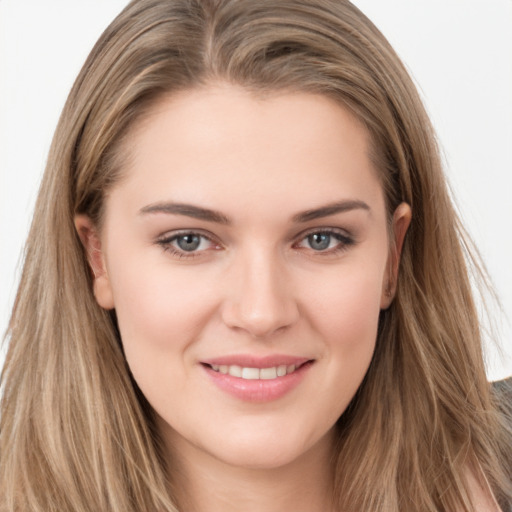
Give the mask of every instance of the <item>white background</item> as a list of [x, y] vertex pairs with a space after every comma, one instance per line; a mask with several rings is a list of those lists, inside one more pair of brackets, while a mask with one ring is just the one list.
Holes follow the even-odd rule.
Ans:
[[[444, 153], [448, 175], [461, 213], [482, 254], [503, 304], [504, 314], [495, 309], [494, 316], [501, 328], [497, 337], [505, 353], [500, 354], [491, 342], [487, 344], [489, 378], [496, 379], [512, 374], [512, 200], [510, 192], [512, 184], [512, 0], [356, 0], [355, 4], [365, 12], [385, 34], [403, 59], [418, 84], [439, 136]], [[0, 0], [0, 333], [5, 331], [19, 275], [21, 252], [52, 135], [67, 94], [85, 58], [102, 31], [127, 2], [122, 0]]]

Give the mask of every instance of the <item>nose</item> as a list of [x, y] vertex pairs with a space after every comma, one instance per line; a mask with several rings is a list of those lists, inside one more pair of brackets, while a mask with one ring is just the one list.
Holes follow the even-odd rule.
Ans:
[[222, 309], [222, 317], [225, 324], [232, 329], [243, 331], [256, 338], [266, 338], [279, 331], [283, 331], [296, 323], [299, 317], [299, 310], [292, 283], [278, 257], [261, 252], [246, 257], [241, 256], [230, 272], [230, 276], [225, 283], [226, 294]]

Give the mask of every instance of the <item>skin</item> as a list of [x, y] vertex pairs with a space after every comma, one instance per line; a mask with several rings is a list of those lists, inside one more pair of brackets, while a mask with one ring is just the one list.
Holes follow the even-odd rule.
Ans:
[[[180, 503], [188, 510], [299, 510], [330, 510], [331, 473], [328, 461], [333, 448], [335, 423], [353, 397], [370, 364], [375, 345], [379, 312], [391, 304], [396, 283], [399, 254], [412, 213], [405, 203], [394, 212], [390, 233], [381, 183], [369, 157], [369, 133], [347, 109], [323, 96], [304, 93], [275, 94], [261, 99], [236, 86], [220, 84], [169, 96], [156, 105], [151, 115], [134, 128], [126, 146], [129, 156], [122, 180], [109, 192], [101, 233], [85, 215], [74, 219], [95, 275], [93, 292], [102, 308], [115, 308], [127, 361], [137, 383], [156, 412], [158, 426], [166, 444]], [[201, 363], [210, 358], [241, 354], [260, 356], [279, 353], [312, 360], [297, 387], [275, 400], [254, 402], [236, 398], [216, 386]], [[161, 204], [188, 204], [219, 212], [230, 224], [162, 211]], [[350, 209], [299, 221], [298, 214], [348, 200]], [[201, 235], [199, 247], [189, 253], [181, 248], [183, 232]], [[320, 238], [328, 247], [313, 245]]]

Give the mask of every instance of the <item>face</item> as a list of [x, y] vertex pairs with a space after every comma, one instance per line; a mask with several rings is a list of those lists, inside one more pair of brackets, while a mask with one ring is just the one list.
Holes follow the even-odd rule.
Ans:
[[331, 443], [333, 427], [360, 385], [374, 353], [379, 312], [390, 304], [399, 249], [409, 220], [409, 209], [402, 204], [393, 217], [394, 240], [389, 239], [383, 191], [369, 157], [369, 136], [361, 124], [344, 108], [323, 96], [303, 93], [276, 94], [261, 100], [240, 88], [225, 85], [183, 92], [160, 102], [149, 117], [135, 127], [126, 149], [130, 156], [122, 179], [108, 195], [102, 232], [98, 233], [86, 217], [77, 217], [76, 226], [88, 250], [95, 275], [95, 295], [102, 308], [115, 308], [126, 358], [137, 383], [156, 413], [158, 426], [169, 446], [178, 447], [183, 455], [197, 453], [238, 467], [274, 467], [288, 464]]

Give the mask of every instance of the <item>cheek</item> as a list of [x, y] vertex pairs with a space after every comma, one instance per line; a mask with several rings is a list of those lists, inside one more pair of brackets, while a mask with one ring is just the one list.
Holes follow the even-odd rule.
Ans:
[[324, 287], [313, 287], [311, 295], [310, 321], [323, 340], [327, 367], [325, 374], [326, 379], [326, 403], [335, 420], [342, 414], [353, 397], [366, 374], [374, 353], [379, 321], [382, 275], [381, 266], [358, 266], [352, 265], [350, 269], [339, 273], [329, 279]]
[[191, 376], [194, 343], [200, 336], [212, 309], [211, 300], [207, 298], [213, 294], [201, 286], [201, 278], [194, 279], [182, 272], [170, 272], [169, 268], [156, 265], [148, 265], [144, 268], [138, 267], [136, 271], [119, 272], [119, 267], [113, 277], [114, 297], [119, 328], [126, 360], [136, 382], [148, 400], [157, 411], [171, 411], [184, 408], [184, 404], [180, 402], [180, 397], [196, 393], [196, 382]]
[[369, 267], [353, 267], [332, 277], [321, 287], [316, 286], [311, 288], [310, 298], [312, 321], [318, 330], [324, 333], [325, 337], [332, 343], [345, 345], [348, 350], [351, 346], [356, 348], [362, 344], [375, 343], [380, 307], [382, 287], [382, 271]]
[[316, 386], [312, 389], [309, 399], [319, 410], [317, 422], [321, 417], [323, 428], [332, 426], [344, 412], [360, 386], [366, 374], [374, 353], [379, 320], [382, 276], [382, 265], [347, 265], [325, 275], [303, 291], [303, 315], [312, 329], [311, 338], [319, 337], [321, 344]]
[[177, 353], [184, 352], [189, 344], [196, 338], [213, 307], [212, 299], [215, 295], [202, 282], [201, 276], [196, 273], [171, 271], [168, 265], [151, 262], [143, 263], [143, 259], [134, 257], [112, 268], [111, 278], [115, 307], [124, 350], [130, 366], [147, 364], [161, 361], [175, 360]]

